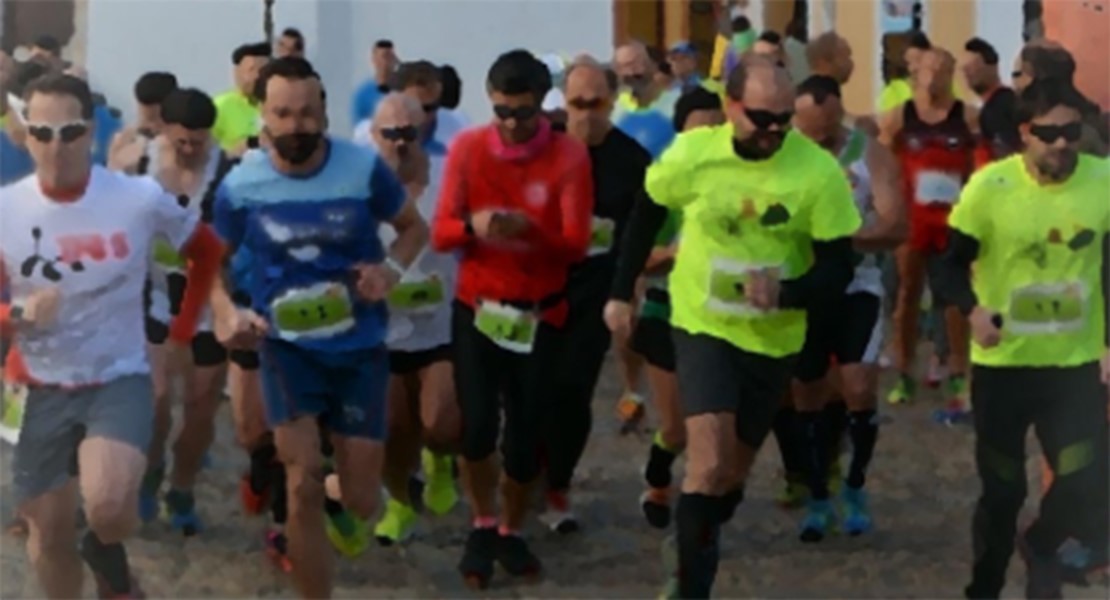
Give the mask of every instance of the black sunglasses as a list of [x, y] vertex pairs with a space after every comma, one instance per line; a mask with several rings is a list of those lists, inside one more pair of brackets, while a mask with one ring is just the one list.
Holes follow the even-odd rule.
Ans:
[[744, 109], [744, 113], [757, 129], [764, 130], [768, 130], [775, 126], [784, 129], [789, 126], [793, 117], [793, 111], [788, 111], [777, 113], [765, 110]]
[[1026, 74], [1022, 71], [1020, 70], [1016, 70], [1011, 72], [1011, 78], [1014, 79], [1018, 79], [1024, 76]]
[[493, 106], [493, 111], [497, 118], [503, 121], [513, 119], [519, 121], [525, 121], [530, 120], [539, 114], [539, 108], [535, 106], [525, 106], [511, 107], [499, 104]]
[[600, 97], [594, 98], [583, 98], [579, 97], [568, 100], [567, 105], [579, 110], [593, 111], [604, 107], [606, 103], [606, 99]]
[[1029, 129], [1030, 134], [1043, 142], [1047, 144], [1052, 144], [1062, 137], [1066, 143], [1074, 143], [1079, 141], [1082, 135], [1082, 125], [1078, 122], [1074, 122], [1063, 125], [1031, 125]]
[[89, 131], [89, 126], [83, 122], [75, 122], [58, 125], [28, 123], [26, 126], [27, 134], [38, 142], [45, 144], [51, 143], [57, 137], [64, 144], [69, 144], [79, 139]]
[[387, 128], [380, 128], [380, 133], [385, 140], [393, 142], [399, 141], [412, 142], [416, 140], [420, 132], [417, 127], [410, 125], [406, 126]]

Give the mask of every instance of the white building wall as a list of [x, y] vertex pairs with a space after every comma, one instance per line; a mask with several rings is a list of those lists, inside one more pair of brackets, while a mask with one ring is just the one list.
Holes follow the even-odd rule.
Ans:
[[1004, 84], [1009, 85], [1015, 59], [1024, 43], [1022, 36], [1024, 24], [1024, 16], [1019, 2], [1008, 0], [980, 0], [976, 6], [976, 28], [977, 36], [991, 43], [999, 54], [1000, 60], [999, 70]]

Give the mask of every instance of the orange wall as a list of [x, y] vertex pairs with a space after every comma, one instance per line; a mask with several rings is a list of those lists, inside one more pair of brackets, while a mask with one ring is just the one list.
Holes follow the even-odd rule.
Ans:
[[1074, 54], [1077, 64], [1076, 83], [1083, 93], [1102, 106], [1104, 110], [1110, 110], [1110, 0], [1044, 0], [1044, 21], [1046, 38], [1058, 41]]

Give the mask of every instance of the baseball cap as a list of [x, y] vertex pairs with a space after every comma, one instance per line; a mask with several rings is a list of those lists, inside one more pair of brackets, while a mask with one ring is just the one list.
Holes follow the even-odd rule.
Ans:
[[680, 41], [671, 46], [668, 52], [671, 54], [695, 54], [697, 53], [696, 49], [692, 43], [688, 41]]

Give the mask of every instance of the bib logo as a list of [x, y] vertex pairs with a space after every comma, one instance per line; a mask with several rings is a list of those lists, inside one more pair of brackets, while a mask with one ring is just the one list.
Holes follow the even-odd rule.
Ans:
[[537, 208], [541, 207], [547, 203], [548, 199], [548, 191], [546, 187], [543, 183], [535, 182], [527, 185], [525, 191], [525, 201], [531, 206]]
[[20, 272], [23, 277], [31, 278], [38, 270], [42, 277], [52, 282], [60, 282], [63, 278], [62, 268], [67, 268], [72, 274], [85, 271], [85, 260], [100, 262], [109, 259], [121, 260], [131, 254], [125, 233], [119, 232], [106, 238], [100, 234], [86, 234], [59, 236], [56, 241], [60, 254], [52, 259], [42, 255], [42, 230], [38, 227], [34, 227], [31, 232], [34, 244], [33, 254], [22, 262]]

